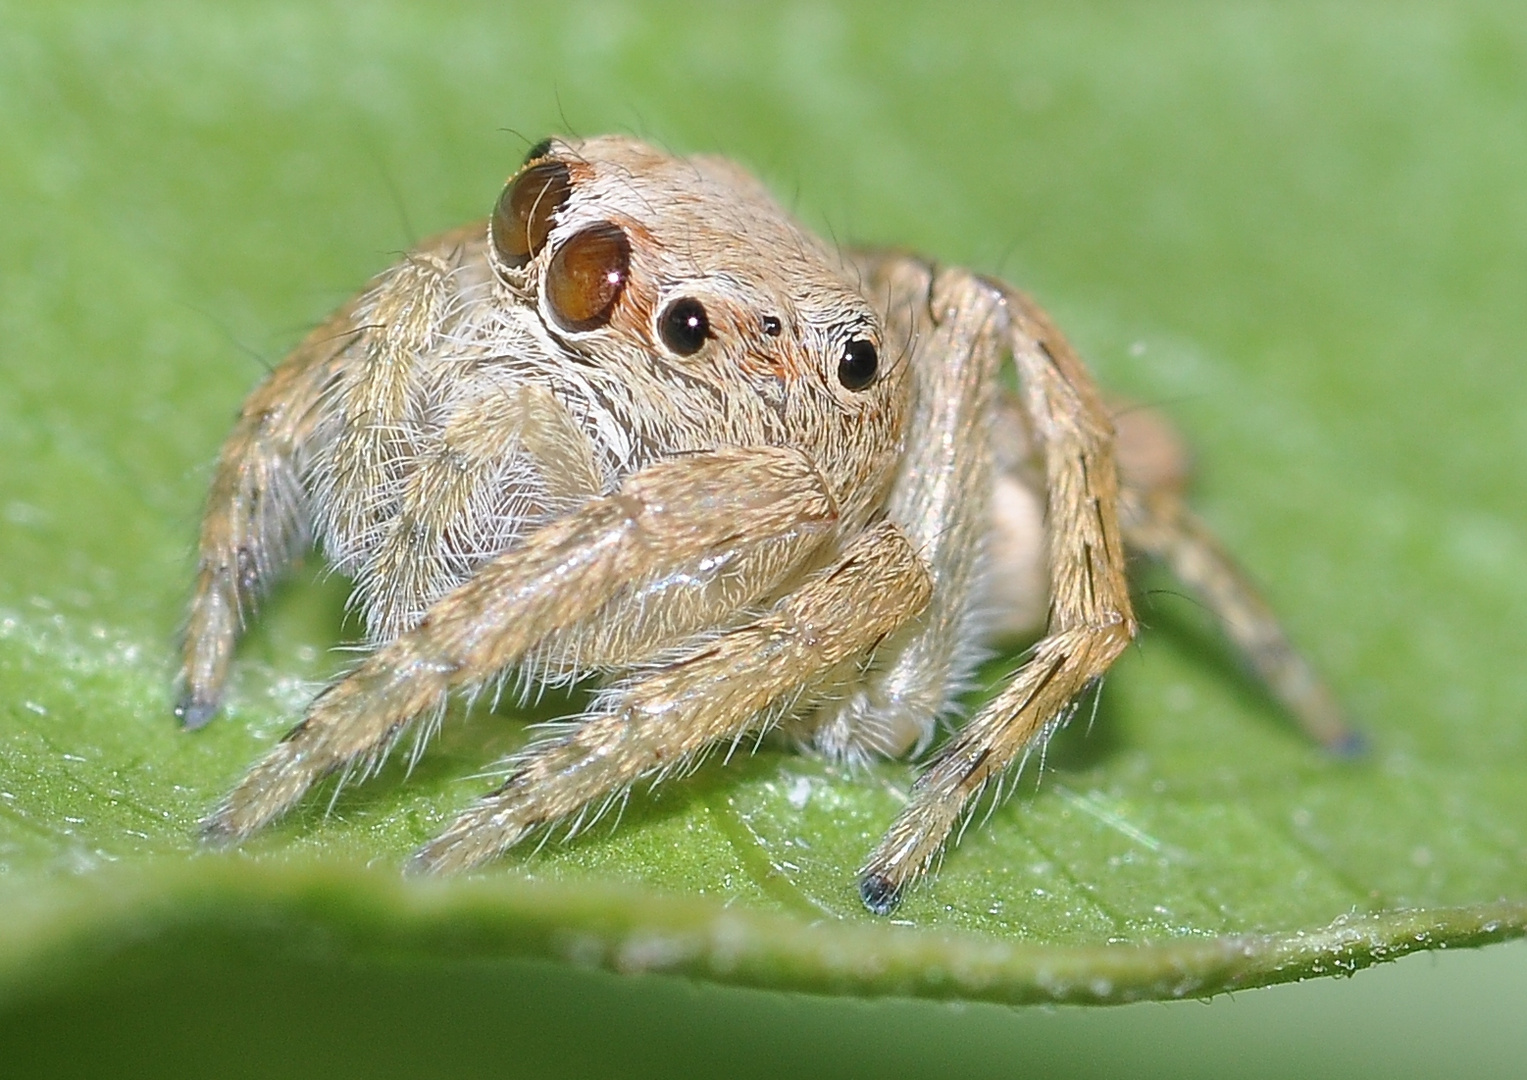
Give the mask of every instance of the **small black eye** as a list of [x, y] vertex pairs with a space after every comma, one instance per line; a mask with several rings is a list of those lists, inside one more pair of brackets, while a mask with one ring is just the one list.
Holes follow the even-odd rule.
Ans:
[[865, 389], [873, 383], [878, 369], [878, 353], [873, 343], [864, 339], [853, 339], [846, 346], [838, 368], [838, 377], [843, 386], [850, 390], [857, 391]]
[[780, 317], [773, 315], [765, 315], [762, 320], [762, 329], [764, 334], [771, 337], [778, 337], [782, 332], [782, 323]]
[[660, 317], [659, 332], [663, 343], [672, 351], [681, 356], [690, 356], [699, 351], [711, 335], [708, 317], [704, 306], [694, 298], [682, 297], [669, 304]]

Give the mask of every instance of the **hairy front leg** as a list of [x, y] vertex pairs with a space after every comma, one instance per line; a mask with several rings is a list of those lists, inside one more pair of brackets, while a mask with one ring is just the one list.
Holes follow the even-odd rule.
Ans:
[[816, 573], [756, 622], [718, 636], [682, 660], [605, 692], [595, 714], [564, 738], [530, 747], [503, 786], [476, 804], [412, 858], [411, 870], [459, 871], [490, 859], [538, 828], [570, 818], [622, 794], [639, 778], [682, 767], [709, 746], [738, 738], [770, 722], [821, 674], [867, 650], [925, 608], [933, 588], [920, 556], [894, 523], [884, 522], [858, 537], [836, 564]]
[[1025, 751], [1047, 737], [1066, 715], [1076, 694], [1106, 671], [1135, 633], [1117, 515], [1118, 488], [1109, 418], [1078, 358], [1037, 307], [1016, 291], [1003, 291], [1025, 407], [1045, 463], [1050, 604], [1049, 629], [1011, 682], [946, 744], [915, 783], [910, 800], [860, 871], [860, 893], [867, 908], [882, 915], [895, 909], [908, 884], [925, 872], [971, 800]]
[[378, 649], [347, 676], [317, 696], [304, 720], [258, 762], [203, 823], [204, 836], [218, 842], [238, 841], [287, 809], [320, 777], [356, 762], [373, 768], [410, 721], [442, 708], [451, 689], [478, 684], [520, 661], [550, 634], [578, 625], [626, 587], [714, 555], [748, 549], [767, 542], [798, 546], [797, 560], [836, 524], [837, 508], [818, 470], [803, 453], [779, 447], [723, 450], [666, 460], [631, 475], [615, 495], [598, 498], [534, 533], [434, 604], [415, 628]]

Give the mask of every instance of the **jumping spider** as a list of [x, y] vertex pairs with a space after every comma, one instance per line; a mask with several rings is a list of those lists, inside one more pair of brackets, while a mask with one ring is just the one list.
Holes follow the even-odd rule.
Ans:
[[[252, 393], [221, 453], [202, 530], [176, 715], [193, 729], [216, 713], [243, 618], [292, 559], [317, 539], [335, 569], [352, 578], [373, 651], [313, 700], [304, 719], [256, 763], [202, 824], [207, 840], [236, 843], [285, 811], [326, 773], [374, 769], [406, 729], [437, 727], [448, 695], [509, 677], [550, 684], [604, 676], [589, 712], [512, 760], [508, 779], [412, 857], [412, 869], [456, 872], [492, 858], [539, 829], [581, 821], [643, 779], [681, 770], [710, 748], [781, 726], [831, 758], [848, 761], [925, 749], [989, 636], [1044, 631], [1008, 685], [940, 745], [858, 879], [864, 905], [886, 914], [927, 867], [974, 797], [1066, 720], [1079, 693], [1105, 672], [1136, 632], [1124, 571], [1129, 548], [1161, 558], [1202, 597], [1271, 688], [1313, 736], [1333, 746], [1348, 738], [1334, 703], [1250, 587], [1180, 500], [1184, 458], [1162, 422], [1136, 410], [1111, 418], [1077, 355], [1029, 297], [1003, 283], [894, 252], [833, 250], [798, 225], [739, 167], [714, 157], [675, 158], [628, 138], [553, 139], [536, 146], [500, 196], [490, 220], [425, 242], [334, 314]], [[1010, 361], [1018, 391], [1004, 389], [1000, 372]]]

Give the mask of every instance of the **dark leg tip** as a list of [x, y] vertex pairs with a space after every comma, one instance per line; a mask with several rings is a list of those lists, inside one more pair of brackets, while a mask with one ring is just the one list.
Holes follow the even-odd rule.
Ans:
[[236, 845], [241, 838], [230, 825], [225, 815], [221, 810], [217, 810], [199, 822], [197, 828], [198, 836], [204, 847], [214, 850], [225, 850]]
[[214, 716], [218, 710], [217, 703], [197, 700], [190, 695], [179, 700], [174, 708], [174, 714], [184, 730], [196, 730], [206, 725]]
[[871, 913], [883, 916], [888, 915], [895, 911], [901, 900], [900, 889], [884, 876], [876, 874], [866, 874], [859, 879], [859, 889], [861, 901]]

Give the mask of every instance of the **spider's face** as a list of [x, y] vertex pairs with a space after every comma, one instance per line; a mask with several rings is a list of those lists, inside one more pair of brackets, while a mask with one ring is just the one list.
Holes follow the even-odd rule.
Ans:
[[[620, 372], [654, 422], [685, 431], [707, 426], [716, 441], [753, 440], [788, 443], [811, 451], [841, 485], [874, 486], [899, 444], [906, 393], [904, 373], [890, 361], [881, 321], [836, 253], [792, 221], [763, 188], [727, 162], [706, 158], [672, 159], [632, 140], [608, 137], [578, 142], [541, 143], [503, 191], [491, 219], [489, 257], [510, 301], [530, 308], [568, 363]], [[676, 384], [708, 387], [714, 417], [696, 417], [695, 395], [667, 393]], [[736, 425], [737, 416], [757, 415], [758, 424]]]

